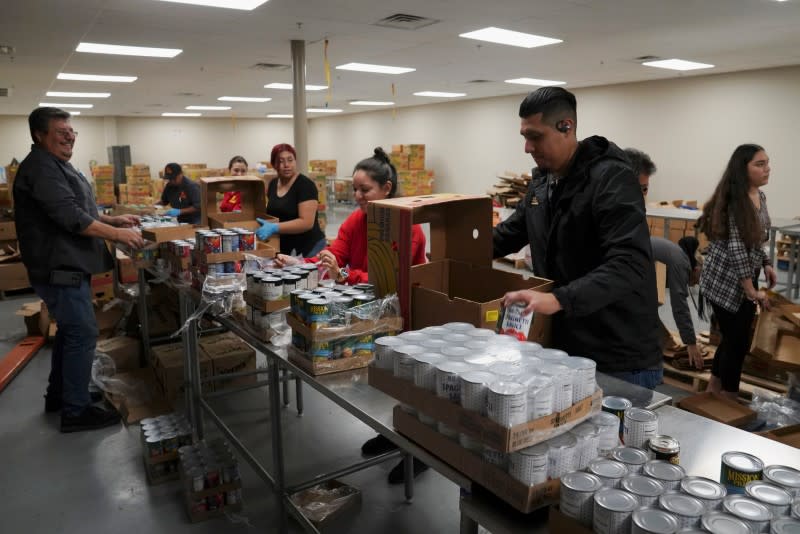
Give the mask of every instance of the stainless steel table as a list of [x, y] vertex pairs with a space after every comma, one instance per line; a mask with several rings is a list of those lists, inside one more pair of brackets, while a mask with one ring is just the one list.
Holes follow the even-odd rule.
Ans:
[[672, 398], [659, 392], [634, 385], [617, 378], [601, 373], [597, 373], [596, 378], [598, 385], [603, 391], [603, 396], [618, 396], [627, 398], [632, 402], [633, 406], [650, 409], [655, 409], [661, 406], [671, 404]]
[[[646, 216], [650, 217], [659, 218], [664, 220], [664, 233], [663, 237], [670, 240], [670, 220], [695, 221], [702, 215], [702, 211], [698, 210], [692, 210], [683, 208], [665, 207], [648, 207], [646, 210]], [[693, 234], [697, 234], [696, 228]]]
[[776, 217], [776, 218], [771, 219], [771, 225], [769, 233], [769, 256], [770, 262], [774, 264], [775, 259], [776, 239], [777, 232], [783, 232], [783, 229], [800, 228], [800, 220], [783, 218]]
[[[800, 450], [724, 424], [716, 422], [671, 406], [661, 406], [655, 410], [659, 415], [660, 431], [678, 439], [681, 444], [681, 464], [689, 475], [702, 476], [719, 481], [721, 455], [728, 450], [744, 451], [755, 455], [768, 464], [782, 464], [800, 468]], [[536, 534], [549, 532], [546, 512], [540, 512], [528, 515], [520, 514], [492, 496], [474, 494], [463, 496], [460, 502], [462, 517], [462, 532], [475, 532], [472, 523], [479, 523], [495, 534]]]
[[800, 253], [800, 224], [788, 227], [784, 227], [779, 231], [786, 237], [788, 237], [791, 243], [789, 250], [788, 264], [787, 283], [784, 289], [784, 295], [790, 299], [796, 299], [800, 294], [800, 272], [798, 272], [798, 253]]

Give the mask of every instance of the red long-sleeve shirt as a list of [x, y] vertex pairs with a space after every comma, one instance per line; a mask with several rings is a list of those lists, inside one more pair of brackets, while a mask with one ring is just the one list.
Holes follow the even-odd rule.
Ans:
[[[337, 237], [327, 248], [334, 254], [340, 267], [349, 266], [349, 273], [346, 283], [350, 285], [369, 282], [368, 271], [367, 232], [367, 215], [361, 209], [357, 209], [341, 224]], [[419, 225], [413, 225], [412, 230], [412, 265], [426, 263], [426, 242], [424, 233]], [[316, 262], [319, 258], [309, 258], [306, 262]]]

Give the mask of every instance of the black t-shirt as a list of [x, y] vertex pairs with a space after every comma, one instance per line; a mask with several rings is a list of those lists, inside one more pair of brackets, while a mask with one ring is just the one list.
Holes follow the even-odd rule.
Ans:
[[[282, 222], [290, 221], [299, 218], [298, 204], [310, 200], [318, 201], [318, 191], [313, 181], [301, 173], [283, 197], [278, 197], [277, 192], [278, 178], [272, 180], [269, 184], [267, 192], [267, 214], [276, 217]], [[294, 249], [296, 254], [302, 254], [305, 258], [316, 244], [325, 237], [321, 230], [318, 221], [317, 214], [315, 213], [314, 225], [310, 230], [299, 234], [280, 234], [281, 253], [290, 255]]]
[[178, 216], [178, 221], [182, 223], [199, 224], [201, 217], [201, 195], [199, 185], [184, 176], [180, 184], [175, 185], [169, 183], [165, 186], [161, 198], [161, 204], [168, 204], [173, 208], [181, 209], [191, 207], [195, 207], [197, 211], [187, 214], [182, 214]]

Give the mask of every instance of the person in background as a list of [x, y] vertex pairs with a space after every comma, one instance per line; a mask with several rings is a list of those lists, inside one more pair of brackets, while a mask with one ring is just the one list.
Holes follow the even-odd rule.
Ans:
[[[241, 191], [226, 191], [220, 204], [219, 208], [221, 212], [237, 212], [241, 211]], [[231, 176], [246, 176], [248, 169], [248, 163], [242, 156], [236, 155], [229, 162], [228, 169]]]
[[192, 224], [199, 224], [201, 216], [201, 197], [199, 185], [183, 175], [181, 166], [177, 163], [169, 163], [165, 166], [163, 177], [168, 182], [162, 193], [160, 205], [165, 206], [170, 205], [170, 209], [166, 211], [166, 215], [177, 218], [178, 222]]
[[524, 312], [552, 315], [552, 345], [573, 355], [587, 356], [597, 362], [597, 370], [650, 389], [660, 383], [663, 375], [662, 356], [658, 340], [659, 325], [655, 271], [643, 199], [637, 180], [623, 151], [603, 137], [593, 136], [578, 142], [576, 136], [577, 116], [575, 95], [560, 87], [543, 87], [529, 94], [520, 105], [521, 133], [525, 140], [525, 149], [537, 164], [527, 194], [511, 216], [496, 226], [493, 232], [494, 258], [502, 257], [530, 243], [534, 275], [554, 280], [552, 293], [525, 290], [506, 293], [503, 305], [524, 304]]
[[[651, 236], [650, 239], [655, 261], [665, 264], [667, 268], [666, 282], [670, 292], [670, 303], [672, 314], [682, 342], [686, 345], [690, 365], [698, 369], [703, 369], [703, 357], [698, 347], [690, 310], [688, 304], [689, 289], [690, 281], [699, 279], [700, 267], [694, 256], [694, 252], [690, 255], [680, 246], [662, 237]], [[652, 160], [645, 152], [632, 148], [626, 148], [625, 152], [633, 170], [638, 179], [642, 193], [646, 199], [648, 193], [650, 177], [656, 172], [656, 167]], [[684, 246], [698, 248], [689, 239], [683, 238]], [[668, 333], [666, 329], [662, 323], [662, 331]]]
[[39, 107], [30, 114], [28, 120], [33, 144], [30, 152], [20, 165], [13, 186], [15, 220], [21, 255], [33, 289], [46, 305], [57, 326], [45, 403], [45, 412], [61, 412], [60, 430], [65, 433], [102, 428], [119, 422], [119, 415], [91, 404], [89, 385], [98, 331], [92, 299], [91, 275], [111, 270], [114, 263], [104, 240], [115, 241], [133, 249], [143, 247], [143, 240], [139, 232], [132, 227], [139, 223], [138, 217], [131, 215], [109, 216], [99, 214], [90, 184], [70, 163], [77, 134], [71, 126], [69, 113], [54, 107]]
[[763, 267], [769, 288], [774, 287], [777, 281], [776, 274], [763, 247], [768, 238], [771, 223], [767, 209], [766, 197], [760, 189], [768, 183], [770, 171], [769, 159], [764, 149], [757, 144], [742, 144], [735, 149], [713, 194], [704, 207], [699, 223], [700, 230], [706, 234], [710, 243], [700, 280], [701, 297], [710, 302], [720, 327], [721, 341], [715, 354], [707, 391], [716, 392], [733, 399], [737, 399], [743, 361], [749, 349], [751, 328], [757, 305], [768, 310], [770, 305], [766, 291], [758, 289], [758, 278]]
[[256, 232], [258, 239], [265, 240], [275, 233], [280, 234], [280, 253], [287, 255], [295, 254], [310, 257], [317, 255], [326, 245], [325, 235], [320, 228], [317, 215], [318, 203], [318, 191], [313, 181], [297, 170], [296, 151], [290, 144], [279, 144], [274, 146], [271, 152], [270, 162], [277, 171], [277, 178], [270, 182], [267, 189], [267, 214], [278, 218], [279, 223], [256, 219], [262, 225]]
[[[331, 278], [340, 283], [356, 284], [368, 282], [367, 245], [367, 204], [372, 201], [395, 197], [397, 187], [397, 173], [388, 156], [382, 148], [378, 147], [374, 151], [373, 156], [360, 161], [354, 168], [353, 177], [354, 198], [359, 207], [341, 225], [336, 239], [327, 248], [320, 252], [319, 258], [307, 258], [307, 262], [320, 262], [327, 270]], [[425, 253], [426, 245], [425, 235], [419, 225], [413, 225], [412, 230], [412, 264], [421, 264], [427, 262]], [[397, 448], [394, 443], [380, 434], [362, 445], [362, 452], [368, 456], [378, 455]], [[389, 474], [389, 483], [400, 483], [405, 480], [402, 460]], [[276, 264], [281, 267], [298, 263], [300, 260], [291, 256], [280, 254], [276, 257]], [[428, 467], [415, 458], [414, 463], [414, 474], [415, 478]]]

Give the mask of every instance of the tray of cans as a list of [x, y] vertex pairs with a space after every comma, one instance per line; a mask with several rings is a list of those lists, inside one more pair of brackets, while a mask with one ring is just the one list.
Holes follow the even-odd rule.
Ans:
[[195, 234], [195, 250], [201, 263], [208, 264], [217, 264], [244, 260], [246, 255], [256, 256], [265, 258], [274, 257], [276, 251], [273, 247], [257, 241], [252, 230], [241, 228], [231, 228], [233, 229], [197, 230]]
[[179, 461], [178, 451], [180, 447], [190, 444], [192, 440], [192, 431], [187, 419], [181, 414], [174, 413], [151, 418], [143, 419], [140, 423], [144, 462], [148, 483], [154, 485], [178, 479], [179, 475], [178, 465]]
[[184, 489], [187, 514], [192, 522], [197, 522], [223, 515], [230, 512], [239, 512], [242, 508], [242, 500], [241, 479], [238, 463], [228, 443], [221, 439], [209, 441], [181, 447], [178, 452], [180, 460], [180, 478]]
[[176, 240], [190, 239], [195, 236], [195, 233], [200, 227], [187, 224], [179, 224], [174, 220], [150, 221], [143, 217], [142, 224], [142, 236], [145, 240], [158, 243]]

